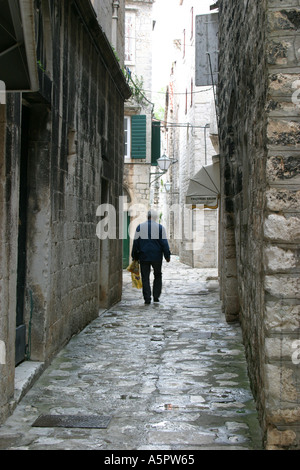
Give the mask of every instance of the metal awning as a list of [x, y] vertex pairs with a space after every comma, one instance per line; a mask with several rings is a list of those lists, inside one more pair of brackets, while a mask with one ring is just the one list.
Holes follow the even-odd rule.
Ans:
[[38, 80], [35, 35], [34, 12], [34, 4], [33, 0], [0, 0], [0, 80], [4, 82], [6, 87], [6, 91], [37, 91], [39, 87]]
[[186, 197], [186, 204], [199, 205], [204, 205], [208, 208], [217, 208], [220, 191], [220, 167], [219, 162], [214, 163], [214, 164], [202, 167], [199, 172], [198, 171], [192, 179], [191, 177]]

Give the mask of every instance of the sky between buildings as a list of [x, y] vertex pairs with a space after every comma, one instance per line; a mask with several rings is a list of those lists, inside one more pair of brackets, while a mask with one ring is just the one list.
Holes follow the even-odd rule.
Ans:
[[[156, 23], [153, 33], [153, 56], [152, 60], [153, 64], [152, 88], [153, 92], [161, 91], [169, 82], [173, 53], [173, 39], [182, 39], [183, 30], [188, 19], [183, 17], [182, 13], [183, 9], [180, 5], [180, 0], [156, 0], [153, 6], [153, 18]], [[211, 13], [209, 6], [216, 2], [213, 0], [195, 0], [193, 3], [188, 0], [183, 0], [189, 2], [194, 8], [195, 15], [202, 14]], [[155, 100], [155, 93], [152, 98]]]

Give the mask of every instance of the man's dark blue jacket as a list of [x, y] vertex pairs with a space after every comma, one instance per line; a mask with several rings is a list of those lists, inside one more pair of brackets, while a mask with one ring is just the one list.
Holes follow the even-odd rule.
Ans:
[[165, 229], [161, 224], [159, 224], [152, 220], [148, 220], [137, 227], [134, 241], [132, 251], [132, 258], [141, 262], [146, 261], [162, 261], [163, 255], [168, 262], [171, 255]]

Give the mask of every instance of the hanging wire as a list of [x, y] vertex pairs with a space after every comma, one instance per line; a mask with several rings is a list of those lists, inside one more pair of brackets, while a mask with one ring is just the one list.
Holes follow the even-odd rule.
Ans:
[[[173, 92], [172, 95], [191, 95], [195, 94], [202, 93], [209, 91], [213, 89], [213, 87], [211, 87], [209, 88], [204, 90], [200, 90], [191, 92]], [[164, 94], [169, 93], [170, 95], [170, 92], [164, 91], [156, 91], [144, 90], [142, 91], [151, 93], [160, 94]]]
[[201, 129], [205, 129], [208, 127], [206, 126], [196, 126], [190, 123], [173, 123], [166, 121], [160, 120], [156, 120], [165, 126], [166, 127], [179, 127], [183, 128], [188, 127]]

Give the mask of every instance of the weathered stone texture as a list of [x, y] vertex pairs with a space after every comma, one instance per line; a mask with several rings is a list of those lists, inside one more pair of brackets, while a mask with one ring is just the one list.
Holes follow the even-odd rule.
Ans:
[[[20, 96], [13, 94], [8, 94], [6, 100], [6, 106], [0, 104], [0, 218], [1, 222], [0, 228], [0, 338], [5, 354], [0, 364], [0, 422], [9, 414], [9, 402], [14, 398], [14, 379], [15, 345], [16, 290], [17, 274], [16, 270], [17, 260], [18, 210], [18, 200], [19, 172], [18, 151], [20, 144], [20, 109], [21, 103]], [[13, 318], [9, 312], [14, 312]]]
[[[300, 335], [299, 300], [300, 243], [299, 204], [300, 195], [299, 160], [300, 128], [298, 93], [300, 86], [299, 46], [300, 6], [298, 1], [262, 1], [240, 2], [232, 1], [220, 1], [220, 79], [219, 86], [221, 167], [222, 181], [221, 238], [221, 277], [223, 305], [228, 319], [232, 320], [232, 298], [238, 299], [237, 311], [242, 325], [251, 381], [261, 418], [266, 448], [296, 448], [300, 446], [300, 436], [298, 427], [289, 428], [299, 414], [299, 366], [293, 363], [291, 345]], [[227, 282], [236, 279], [238, 283]]]
[[[24, 324], [28, 327], [26, 341], [31, 344], [30, 359], [47, 363], [67, 341], [99, 314], [99, 306], [106, 307], [120, 300], [122, 285], [122, 239], [100, 241], [96, 235], [97, 218], [96, 213], [98, 205], [108, 202], [118, 207], [117, 202], [123, 191], [123, 130], [124, 100], [130, 96], [130, 91], [113, 52], [88, 2], [77, 0], [76, 2], [52, 1], [48, 10], [44, 1], [35, 12], [37, 25], [49, 24], [48, 37], [42, 27], [37, 29], [37, 54], [40, 65], [39, 70], [40, 89], [37, 93], [17, 94], [8, 97], [5, 113], [0, 110], [0, 180], [0, 217], [1, 223], [0, 254], [0, 339], [7, 349], [6, 365], [0, 364], [0, 421], [8, 410], [14, 389], [16, 309], [16, 292], [19, 224], [19, 200], [23, 197], [20, 188], [20, 162], [25, 157], [27, 170], [26, 216], [27, 232], [24, 248], [26, 256]], [[24, 133], [21, 118], [27, 108], [26, 126], [29, 132]], [[20, 141], [26, 134], [26, 144]]]
[[[107, 197], [122, 195], [122, 177], [123, 107], [122, 96], [114, 86], [109, 74], [88, 34], [82, 34], [79, 16], [65, 4], [60, 7], [56, 4], [52, 7], [61, 21], [53, 32], [53, 38], [60, 36], [65, 38], [58, 51], [57, 40], [53, 42], [53, 56], [57, 58], [53, 63], [53, 95], [50, 114], [46, 108], [36, 107], [32, 113], [32, 131], [30, 149], [31, 180], [29, 198], [30, 213], [29, 224], [33, 228], [29, 238], [28, 258], [29, 270], [27, 282], [33, 291], [34, 302], [33, 341], [32, 357], [39, 359], [45, 354], [50, 356], [75, 333], [97, 315], [98, 297], [99, 241], [95, 235], [96, 209], [101, 202], [101, 176], [111, 180]], [[115, 302], [120, 296], [116, 282], [106, 296], [107, 303]], [[112, 276], [121, 269], [111, 257], [108, 268]], [[100, 156], [106, 160], [110, 156], [111, 162], [104, 168]], [[114, 252], [121, 255], [121, 246], [115, 246]], [[58, 81], [61, 74], [65, 79]], [[44, 325], [38, 319], [44, 318]]]

